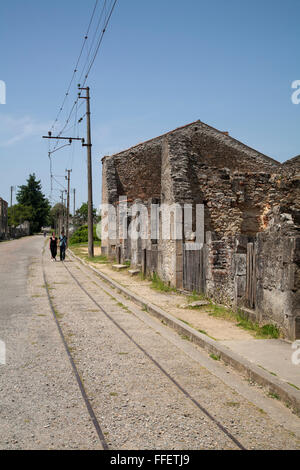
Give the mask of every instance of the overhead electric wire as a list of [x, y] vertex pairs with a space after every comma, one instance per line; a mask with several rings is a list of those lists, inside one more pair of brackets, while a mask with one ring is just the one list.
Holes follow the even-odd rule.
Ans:
[[102, 18], [104, 10], [105, 9], [107, 0], [104, 0], [104, 2], [102, 10], [100, 14], [100, 16], [95, 32], [90, 46], [88, 50], [87, 59], [85, 63], [79, 79], [79, 83], [80, 82], [82, 77], [83, 77], [84, 73], [86, 67], [89, 62], [90, 55], [96, 38], [97, 36], [98, 30], [101, 23]]
[[66, 189], [54, 176], [53, 174], [52, 176], [53, 180], [60, 186], [64, 189], [65, 192], [66, 190]]
[[[82, 78], [84, 75], [84, 81], [80, 84], [81, 88], [84, 88], [95, 61], [97, 56], [110, 20], [118, 0], [112, 0], [108, 9], [106, 11], [107, 5], [107, 0], [104, 0], [104, 2], [91, 44], [87, 53], [87, 59], [82, 69], [80, 76], [80, 83]], [[53, 123], [51, 128], [51, 132], [53, 131], [65, 106], [69, 96], [71, 88], [78, 70], [85, 46], [87, 43], [92, 24], [95, 16], [99, 0], [96, 0], [95, 3], [88, 27], [74, 70], [61, 106]], [[79, 124], [86, 115], [86, 112], [78, 122], [78, 111], [84, 103], [83, 102], [78, 105], [81, 96], [81, 92], [79, 92], [72, 106], [65, 122], [57, 137], [61, 137], [68, 125], [75, 110], [74, 124], [67, 129], [67, 131], [73, 129], [73, 133], [76, 134], [76, 125], [77, 127], [77, 133], [79, 138]], [[51, 193], [51, 200], [53, 190], [59, 190], [53, 187], [53, 181], [54, 181], [65, 190], [64, 186], [54, 178], [52, 164], [52, 154], [57, 151], [70, 144], [59, 147], [59, 139], [57, 139], [51, 151], [50, 139], [49, 141], [49, 152], [48, 152], [50, 163]], [[96, 38], [100, 28], [101, 22], [103, 25], [94, 50], [93, 49]], [[74, 154], [74, 150], [73, 148], [72, 157], [72, 162], [71, 166], [73, 166]], [[103, 19], [103, 14], [105, 11], [104, 17]], [[107, 16], [107, 11], [109, 12]], [[92, 56], [90, 61], [91, 54]]]
[[61, 202], [55, 199], [50, 195], [49, 198], [53, 203], [59, 204]]
[[83, 43], [76, 63], [69, 85], [65, 94], [64, 99], [56, 117], [50, 130], [54, 130], [55, 125], [63, 109], [70, 91], [73, 82], [76, 74], [78, 70], [78, 66], [83, 53], [83, 52], [88, 36], [92, 23], [98, 4], [99, 0], [96, 0], [92, 14], [90, 20], [86, 34], [85, 34]]
[[100, 47], [107, 27], [117, 2], [117, 0], [114, 0], [114, 2], [107, 19], [103, 29], [95, 51], [94, 56], [91, 62], [86, 75], [85, 77], [84, 84], [85, 84], [90, 72], [92, 67], [94, 63]]
[[[74, 158], [75, 146], [71, 146], [70, 149], [68, 161], [66, 167], [67, 168], [71, 169], [72, 172], [73, 168], [73, 162]], [[78, 132], [76, 132], [76, 127], [78, 130], [78, 125], [77, 121], [78, 115], [78, 105], [77, 103], [75, 113], [73, 126], [71, 127], [72, 131], [72, 134], [76, 136], [77, 137]], [[70, 160], [71, 162], [71, 167], [69, 164]]]
[[[91, 70], [96, 58], [102, 42], [103, 38], [115, 7], [117, 0], [114, 0], [111, 8], [108, 15], [104, 21], [104, 25], [98, 41], [94, 52], [93, 57], [88, 66], [87, 72], [85, 75], [83, 83], [82, 82], [81, 87], [84, 87]], [[70, 120], [74, 110], [78, 102], [81, 95], [81, 93], [79, 93], [75, 102], [74, 102], [70, 112], [66, 121], [63, 127], [59, 133], [58, 136], [60, 137], [66, 128]], [[103, 9], [102, 9], [100, 17], [100, 19], [102, 19], [103, 13]], [[96, 30], [97, 32], [99, 28], [99, 21]], [[83, 74], [82, 73], [80, 77], [81, 79]], [[84, 67], [83, 71], [86, 68]], [[105, 0], [105, 4], [106, 4], [106, 0]], [[54, 145], [57, 145], [57, 141], [56, 144]]]
[[70, 146], [71, 144], [72, 143], [68, 143], [66, 144], [65, 144], [58, 148], [54, 150], [49, 152], [50, 155], [58, 151], [67, 146]]

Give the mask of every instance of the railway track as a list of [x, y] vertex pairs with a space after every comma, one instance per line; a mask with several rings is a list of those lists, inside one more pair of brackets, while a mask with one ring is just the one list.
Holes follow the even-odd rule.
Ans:
[[76, 365], [74, 361], [63, 332], [57, 317], [53, 303], [50, 295], [49, 286], [46, 275], [45, 271], [44, 262], [42, 262], [44, 284], [46, 288], [47, 295], [51, 311], [53, 315], [54, 320], [57, 326], [61, 339], [64, 346], [73, 371], [81, 393], [83, 399], [86, 407], [96, 431], [98, 437], [102, 446], [103, 450], [108, 450], [108, 445], [106, 441], [102, 430], [91, 403], [88, 397], [86, 392], [78, 370]]
[[[64, 262], [63, 264], [64, 268], [70, 277], [87, 298], [92, 301], [99, 311], [103, 313], [107, 319], [115, 325], [118, 329], [144, 356], [148, 358], [159, 371], [159, 373], [164, 375], [180, 393], [208, 418], [235, 446], [238, 450], [246, 450], [242, 443], [215, 417], [197, 400], [189, 393], [187, 389], [178, 382], [142, 345], [137, 342], [101, 304], [88, 289], [83, 286], [80, 280], [69, 268]], [[43, 258], [42, 263], [43, 275], [50, 307], [62, 341], [64, 345], [67, 354], [85, 404], [96, 431], [102, 447], [106, 451], [109, 447], [104, 436], [102, 429], [86, 392], [78, 370], [73, 358], [56, 314], [54, 305], [50, 293]], [[105, 286], [96, 275], [87, 275], [80, 266], [77, 266], [86, 279], [87, 277], [95, 281], [101, 290], [107, 293]]]

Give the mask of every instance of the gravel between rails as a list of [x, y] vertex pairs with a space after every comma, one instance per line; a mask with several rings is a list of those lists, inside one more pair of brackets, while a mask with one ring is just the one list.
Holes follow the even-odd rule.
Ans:
[[63, 344], [65, 348], [68, 357], [83, 399], [85, 403], [88, 412], [92, 421], [101, 444], [103, 450], [107, 450], [108, 448], [107, 444], [104, 437], [103, 433], [86, 392], [81, 378], [69, 348], [67, 342], [60, 325], [50, 294], [50, 290], [48, 285], [45, 271], [44, 267], [44, 263], [42, 261], [44, 283], [46, 288], [49, 304]]
[[[213, 422], [186, 397], [182, 393], [129, 338], [112, 323], [86, 294], [82, 291], [60, 263], [48, 263], [46, 267], [51, 293], [61, 326], [68, 341], [72, 354], [109, 446], [113, 449], [237, 449], [236, 444]], [[135, 316], [125, 307], [101, 289], [97, 283], [88, 278], [75, 263], [69, 261], [65, 264], [88, 292], [113, 318], [137, 342], [193, 397], [247, 449], [296, 449], [300, 447], [297, 438], [273, 421], [265, 414], [185, 354], [181, 350]]]

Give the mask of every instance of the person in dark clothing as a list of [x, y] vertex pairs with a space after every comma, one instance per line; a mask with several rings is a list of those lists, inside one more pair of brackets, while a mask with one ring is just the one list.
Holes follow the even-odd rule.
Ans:
[[56, 261], [57, 251], [57, 239], [55, 235], [55, 232], [53, 232], [51, 237], [50, 240], [49, 246], [51, 253], [51, 261]]
[[65, 253], [67, 245], [67, 240], [65, 235], [63, 231], [60, 236], [60, 261], [64, 261], [65, 259]]

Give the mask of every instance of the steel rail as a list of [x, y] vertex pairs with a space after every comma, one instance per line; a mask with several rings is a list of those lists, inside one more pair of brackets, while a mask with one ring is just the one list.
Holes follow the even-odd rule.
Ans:
[[77, 368], [70, 351], [66, 340], [61, 327], [57, 318], [55, 310], [50, 294], [45, 271], [43, 257], [44, 251], [43, 249], [42, 259], [42, 263], [43, 277], [48, 299], [51, 310], [62, 341], [69, 359], [81, 393], [83, 399], [91, 419], [104, 451], [109, 449], [108, 444], [107, 444], [103, 433], [101, 427], [90, 402], [81, 379]]
[[[94, 298], [80, 283], [79, 281], [69, 269], [64, 262], [63, 264], [65, 268], [74, 281], [78, 286], [87, 296], [104, 314], [136, 347], [165, 375], [183, 394], [187, 398], [200, 410], [241, 450], [246, 450], [246, 448], [241, 444], [237, 438], [236, 438], [212, 415], [182, 386], [156, 361], [141, 345], [137, 343], [133, 337], [129, 335], [125, 329], [121, 326], [118, 323]], [[85, 274], [81, 268], [79, 269]], [[101, 289], [105, 292], [105, 289]], [[99, 287], [101, 287], [99, 283]]]

